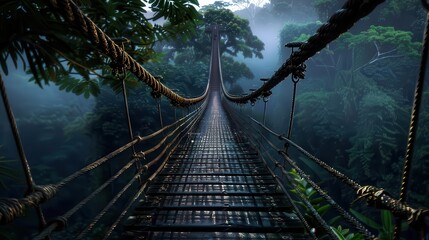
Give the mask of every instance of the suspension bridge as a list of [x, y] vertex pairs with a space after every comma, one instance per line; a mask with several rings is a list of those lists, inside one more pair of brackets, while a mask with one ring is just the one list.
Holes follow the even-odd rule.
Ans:
[[[350, 0], [335, 14], [305, 43], [292, 43], [287, 45], [298, 49], [262, 87], [245, 96], [235, 96], [228, 93], [223, 84], [219, 50], [219, 27], [214, 25], [211, 32], [212, 50], [208, 84], [203, 94], [194, 98], [187, 98], [179, 95], [164, 85], [133, 59], [122, 47], [99, 28], [70, 0], [49, 1], [53, 8], [58, 10], [70, 24], [77, 26], [88, 39], [114, 62], [117, 67], [114, 71], [120, 74], [128, 70], [152, 89], [154, 98], [166, 97], [177, 107], [197, 106], [189, 114], [147, 136], [134, 136], [130, 121], [125, 82], [122, 78], [123, 91], [130, 141], [114, 151], [100, 158], [58, 182], [47, 185], [37, 185], [31, 174], [31, 167], [26, 158], [17, 127], [2, 78], [0, 78], [2, 96], [28, 185], [27, 194], [22, 198], [0, 198], [0, 224], [11, 224], [29, 208], [35, 208], [39, 222], [32, 239], [56, 239], [59, 233], [67, 231], [68, 221], [116, 181], [129, 175], [123, 174], [133, 168], [135, 172], [101, 209], [79, 230], [71, 234], [70, 239], [205, 239], [315, 239], [323, 237], [338, 239], [338, 235], [303, 194], [298, 191], [292, 196], [293, 185], [287, 169], [292, 168], [330, 205], [349, 227], [360, 233], [366, 239], [375, 239], [374, 234], [344, 209], [303, 171], [287, 152], [292, 148], [322, 168], [356, 192], [356, 198], [365, 200], [370, 207], [390, 210], [396, 218], [395, 238], [399, 240], [401, 221], [408, 221], [423, 238], [428, 238], [427, 223], [428, 209], [409, 206], [406, 201], [407, 184], [412, 160], [410, 154], [415, 136], [416, 116], [419, 110], [428, 48], [427, 37], [423, 48], [421, 72], [417, 84], [400, 197], [396, 199], [377, 186], [362, 185], [299, 146], [290, 139], [293, 117], [292, 111], [288, 136], [279, 134], [255, 119], [242, 113], [237, 104], [254, 103], [258, 98], [267, 99], [276, 85], [290, 75], [296, 84], [304, 75], [304, 62], [349, 29], [360, 19], [368, 14], [383, 1], [364, 1]], [[46, 216], [43, 210], [43, 204], [48, 204], [66, 186], [128, 151], [132, 152], [130, 159], [118, 171], [79, 202], [59, 216]], [[114, 208], [121, 209], [109, 223], [103, 222], [103, 218]], [[94, 237], [93, 233], [99, 224], [105, 226], [100, 237]], [[132, 193], [120, 207], [115, 207], [127, 191]], [[152, 141], [153, 147], [144, 149], [138, 148], [141, 144]], [[147, 157], [155, 151], [158, 155], [152, 158]], [[281, 142], [284, 146], [280, 148], [274, 141]], [[308, 221], [307, 215], [312, 216], [313, 221]]]

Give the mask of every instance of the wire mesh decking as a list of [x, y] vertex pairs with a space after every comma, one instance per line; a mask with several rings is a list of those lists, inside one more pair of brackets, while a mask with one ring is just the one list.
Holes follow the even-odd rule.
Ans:
[[221, 106], [218, 93], [213, 95], [207, 110], [196, 132], [190, 133], [170, 158], [164, 168], [151, 184], [146, 191], [145, 197], [126, 222], [123, 237], [125, 239], [224, 239], [307, 239], [303, 226], [293, 212], [292, 208], [276, 181], [256, 152], [231, 126], [226, 114]]

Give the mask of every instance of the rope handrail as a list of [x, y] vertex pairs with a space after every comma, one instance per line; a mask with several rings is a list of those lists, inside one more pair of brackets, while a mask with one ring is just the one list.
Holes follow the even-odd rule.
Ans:
[[[375, 239], [375, 236], [358, 221], [339, 205], [328, 195], [326, 191], [322, 190], [320, 186], [313, 181], [309, 176], [305, 174], [305, 172], [298, 167], [297, 163], [293, 160], [284, 152], [280, 152], [284, 159], [296, 170], [300, 177], [304, 179], [332, 206], [333, 206], [336, 211], [348, 222], [353, 225], [353, 227], [357, 229], [367, 239]], [[285, 168], [279, 164], [275, 165], [278, 166], [284, 174], [288, 174]]]
[[[36, 192], [35, 186], [35, 182], [33, 179], [29, 163], [28, 162], [22, 143], [15, 118], [8, 98], [4, 82], [0, 72], [0, 92], [6, 112], [11, 129], [22, 167], [24, 174], [27, 186], [26, 195], [33, 194]], [[39, 227], [44, 227], [46, 223], [43, 211], [42, 211], [41, 207], [36, 204], [33, 204], [32, 207], [34, 207], [36, 211], [38, 217], [39, 223]], [[3, 218], [5, 214], [4, 207], [0, 206], [0, 223], [4, 223]], [[20, 205], [21, 207], [15, 209], [11, 212], [17, 213], [21, 210], [24, 205]], [[6, 222], [6, 224], [12, 216], [8, 216]], [[35, 198], [34, 200], [39, 198]]]
[[[365, 236], [366, 239], [375, 239], [375, 236], [358, 221], [339, 205], [324, 191], [314, 182], [297, 166], [295, 162], [287, 156], [284, 152], [279, 149], [260, 131], [256, 129], [256, 131], [262, 138], [272, 149], [281, 154], [281, 155], [291, 166], [297, 170], [298, 174], [310, 184], [330, 205], [348, 222], [353, 225], [355, 229], [356, 229]], [[262, 144], [262, 140], [255, 137], [255, 139], [264, 150], [262, 151], [267, 154], [270, 161], [274, 164], [276, 168], [279, 168], [281, 172], [287, 179], [292, 185], [292, 181], [288, 175], [289, 174], [283, 166], [279, 162], [275, 160], [269, 152], [267, 148]], [[320, 223], [327, 232], [330, 233], [331, 229], [326, 227], [326, 223]], [[242, 115], [237, 115], [242, 121], [247, 123]], [[298, 195], [304, 201], [308, 200], [302, 195]], [[250, 124], [244, 124], [244, 126], [248, 126]], [[253, 130], [251, 134], [256, 134]], [[264, 159], [263, 155], [261, 159]], [[245, 128], [248, 129], [248, 127]]]
[[[143, 192], [145, 190], [149, 183], [151, 183], [156, 176], [158, 175], [165, 165], [167, 161], [163, 161], [161, 165], [158, 168], [146, 181], [141, 187], [139, 190], [130, 201], [129, 203], [118, 217], [115, 222], [111, 225], [109, 229], [105, 234], [103, 238], [103, 240], [109, 239], [108, 238], [119, 223], [128, 211], [129, 209]], [[185, 135], [182, 135], [175, 146], [171, 149], [165, 159], [168, 159], [180, 143]], [[194, 121], [190, 127], [189, 130], [190, 131], [198, 121]], [[161, 154], [165, 154], [167, 148], [171, 146], [171, 142], [169, 145], [165, 147], [163, 153]], [[206, 103], [205, 101], [204, 106], [205, 108], [207, 101]], [[181, 134], [179, 134], [176, 138], [180, 135]]]
[[[91, 163], [65, 178], [58, 183], [41, 186], [37, 186], [34, 192], [30, 193], [25, 197], [17, 199], [15, 198], [0, 198], [0, 224], [6, 224], [12, 222], [16, 217], [21, 216], [27, 207], [33, 207], [50, 199], [53, 198], [60, 189], [72, 181], [86, 173], [92, 171], [126, 150], [137, 144], [150, 139], [158, 135], [182, 122], [183, 122], [180, 126], [192, 119], [196, 117], [198, 112], [202, 111], [201, 105], [199, 108], [173, 123], [149, 135], [142, 137], [138, 136], [132, 141], [122, 146], [110, 153], [98, 159]], [[146, 152], [147, 155], [154, 150]], [[166, 137], [162, 139], [165, 143]]]
[[343, 7], [330, 17], [328, 21], [320, 27], [314, 35], [309, 38], [307, 42], [301, 45], [299, 50], [293, 53], [291, 57], [274, 73], [264, 85], [245, 96], [241, 95], [233, 95], [228, 93], [222, 82], [222, 90], [226, 98], [230, 101], [238, 103], [245, 103], [249, 101], [255, 101], [258, 97], [263, 96], [288, 76], [293, 73], [297, 66], [301, 65], [308, 59], [327, 46], [331, 42], [338, 38], [343, 33], [349, 30], [356, 22], [370, 13], [380, 4], [386, 0], [348, 0], [343, 6]]
[[[426, 25], [423, 38], [423, 45], [420, 65], [418, 77], [416, 84], [412, 109], [409, 130], [407, 141], [405, 157], [403, 170], [401, 182], [401, 186], [399, 194], [399, 201], [406, 202], [409, 180], [411, 172], [412, 161], [415, 142], [417, 137], [417, 131], [420, 112], [420, 107], [422, 103], [422, 97], [424, 88], [424, 84], [427, 66], [429, 51], [429, 13], [426, 13]], [[394, 235], [394, 239], [397, 240], [400, 238], [401, 226], [401, 220], [397, 220], [395, 226]], [[427, 7], [428, 4], [426, 0], [422, 0], [422, 2], [427, 11], [429, 11]]]
[[419, 225], [424, 221], [425, 217], [429, 216], [429, 210], [424, 208], [412, 208], [406, 203], [398, 200], [394, 198], [383, 189], [367, 185], [363, 186], [349, 178], [344, 174], [307, 152], [301, 147], [289, 139], [280, 134], [276, 133], [256, 120], [249, 116], [247, 117], [267, 132], [274, 136], [275, 136], [293, 146], [311, 160], [335, 177], [339, 179], [348, 186], [355, 190], [358, 197], [357, 199], [365, 199], [368, 205], [381, 209], [389, 209], [396, 217], [407, 220], [411, 224]]
[[[91, 230], [101, 218], [115, 203], [122, 195], [138, 178], [139, 174], [143, 173], [141, 172], [137, 174], [121, 189], [121, 190], [115, 197], [111, 199], [111, 200], [100, 212], [93, 220], [77, 237], [77, 239], [81, 239], [83, 236], [87, 234], [87, 232]], [[149, 166], [144, 165], [141, 170], [144, 171], [144, 170], [149, 168]], [[164, 153], [159, 154], [162, 156], [163, 154]]]
[[[304, 217], [300, 210], [294, 202], [283, 183], [279, 179], [279, 177], [275, 174], [271, 168], [268, 168], [268, 169], [270, 173], [275, 179], [285, 194], [294, 209], [295, 210], [298, 217], [301, 221], [309, 234], [310, 234], [313, 239], [317, 239], [317, 238], [314, 232], [312, 231], [310, 226]], [[268, 164], [263, 155], [261, 158], [266, 165], [268, 166]], [[249, 125], [245, 124], [241, 125], [246, 129], [248, 130], [249, 129]], [[270, 154], [268, 154], [269, 159], [273, 162], [275, 162]], [[241, 115], [238, 115], [238, 119], [239, 117], [244, 123], [244, 121]], [[255, 143], [254, 144], [251, 138], [250, 141], [253, 145], [257, 145]]]
[[208, 94], [210, 82], [208, 81], [205, 91], [200, 96], [192, 98], [186, 98], [179, 95], [163, 84], [132, 57], [116, 43], [88, 17], [81, 10], [72, 0], [46, 0], [53, 8], [59, 11], [67, 22], [76, 27], [83, 33], [83, 35], [103, 53], [110, 57], [113, 62], [123, 63], [125, 69], [130, 71], [140, 80], [147, 84], [155, 92], [163, 95], [170, 99], [175, 105], [186, 106], [192, 105], [200, 102], [206, 98]]
[[[139, 157], [135, 157], [130, 161], [113, 176], [95, 190], [88, 196], [84, 200], [80, 201], [77, 205], [55, 220], [38, 235], [34, 240], [39, 240], [43, 239], [51, 234], [51, 233], [64, 225], [62, 222], [66, 221], [89, 201], [95, 197], [99, 193], [133, 165], [135, 161], [139, 160]], [[138, 177], [141, 174], [146, 171], [152, 166], [159, 161], [160, 158], [165, 154], [167, 150], [172, 144], [176, 142], [178, 138], [181, 134], [192, 126], [198, 121], [199, 117], [203, 111], [199, 111], [198, 115], [192, 119], [192, 122], [185, 127], [164, 149], [157, 157], [148, 163], [142, 166], [125, 187], [122, 188], [120, 192], [116, 194], [116, 195], [100, 213], [100, 214], [95, 217], [93, 224], [95, 225], [98, 220], [105, 214], [104, 210], [107, 211], [131, 185]], [[181, 124], [180, 126], [175, 129], [175, 131], [183, 126], [185, 124]], [[84, 235], [85, 231], [80, 234]], [[142, 158], [146, 155], [142, 154]], [[172, 134], [167, 137], [170, 137], [174, 134]], [[195, 111], [202, 109], [200, 108]]]

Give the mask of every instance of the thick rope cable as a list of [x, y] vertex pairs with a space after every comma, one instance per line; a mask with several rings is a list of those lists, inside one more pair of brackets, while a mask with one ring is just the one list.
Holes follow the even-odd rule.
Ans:
[[[123, 188], [105, 207], [82, 232], [78, 235], [77, 239], [80, 239], [86, 235], [96, 224], [101, 218], [115, 203], [123, 194], [132, 184], [136, 179], [137, 175], [138, 176], [145, 171], [151, 166], [153, 165], [152, 162], [155, 163], [159, 160], [162, 155], [165, 154], [165, 149], [166, 149], [171, 145], [168, 145], [164, 150], [163, 152], [158, 155], [159, 156], [149, 163], [143, 166], [141, 171], [133, 177], [127, 185], [123, 187]], [[177, 137], [172, 141], [173, 143], [177, 138]], [[194, 121], [198, 119], [198, 117], [194, 119]], [[190, 125], [193, 123], [191, 121]], [[183, 125], [179, 126], [182, 127]], [[141, 186], [141, 184], [138, 185]]]
[[[139, 190], [133, 197], [129, 202], [115, 221], [109, 228], [106, 232], [103, 238], [103, 240], [105, 240], [109, 238], [113, 231], [121, 221], [131, 207], [140, 196], [146, 188], [153, 180], [159, 173], [163, 168], [167, 162], [166, 159], [168, 159], [174, 151], [179, 145], [183, 138], [187, 134], [179, 134], [176, 138], [180, 135], [182, 135], [175, 146], [170, 150], [169, 154], [168, 154], [163, 162], [158, 168], [146, 181], [140, 188]], [[198, 121], [194, 121], [191, 126], [188, 130], [188, 132], [191, 130]], [[165, 147], [163, 153], [160, 154], [161, 156], [165, 154], [167, 148], [169, 148], [171, 143], [169, 145]], [[201, 113], [197, 119], [198, 120], [204, 111], [201, 111]], [[205, 103], [204, 108], [204, 110], [206, 105]]]
[[[131, 141], [132, 140], [134, 139], [132, 127], [130, 115], [129, 108], [127, 93], [126, 88], [125, 80], [123, 78], [122, 80], [122, 91], [123, 95], [125, 112], [127, 123], [128, 130]], [[132, 148], [134, 153], [135, 153], [135, 149], [133, 144]], [[163, 128], [162, 126], [161, 129]]]
[[294, 53], [271, 77], [264, 85], [249, 94], [244, 96], [232, 95], [227, 92], [223, 85], [222, 89], [227, 99], [234, 102], [243, 103], [254, 100], [263, 95], [263, 93], [269, 91], [282, 81], [293, 72], [295, 67], [300, 65], [320, 51], [324, 48], [331, 42], [339, 37], [343, 33], [349, 30], [356, 22], [370, 13], [375, 9], [375, 7], [385, 1], [383, 0], [348, 0], [341, 9], [331, 16], [327, 23], [323, 24], [314, 35], [309, 38], [307, 42], [302, 45], [299, 50]]
[[397, 218], [406, 219], [410, 223], [420, 223], [424, 221], [425, 217], [429, 216], [429, 210], [422, 208], [412, 208], [406, 203], [393, 198], [393, 197], [382, 189], [372, 186], [362, 186], [345, 175], [309, 153], [295, 143], [281, 135], [276, 133], [253, 118], [249, 117], [249, 118], [263, 129], [274, 136], [276, 136], [280, 139], [285, 141], [294, 147], [308, 158], [317, 164], [333, 176], [337, 178], [350, 187], [355, 190], [358, 197], [358, 199], [365, 199], [368, 205], [381, 209], [389, 209]]
[[[133, 165], [138, 159], [139, 158], [134, 158], [130, 161], [123, 167], [114, 175], [96, 189], [89, 195], [64, 214], [58, 218], [65, 222], [79, 210], [108, 186], [115, 180], [119, 177]], [[35, 236], [34, 240], [39, 240], [44, 239], [44, 238], [49, 236], [53, 231], [62, 229], [57, 229], [61, 226], [65, 224], [58, 221], [54, 221], [36, 237]]]
[[[365, 236], [366, 239], [375, 239], [375, 236], [358, 221], [353, 217], [339, 205], [324, 191], [303, 172], [298, 166], [295, 161], [289, 158], [287, 154], [279, 149], [265, 136], [259, 130], [255, 130], [271, 148], [282, 155], [282, 156], [291, 166], [297, 170], [298, 174], [310, 184], [331, 206], [333, 206], [336, 211], [348, 222], [356, 229]], [[288, 174], [285, 168], [278, 162], [274, 160], [268, 150], [266, 149], [264, 144], [261, 144], [265, 152], [268, 154], [269, 158], [280, 170], [284, 175]], [[241, 126], [250, 126], [249, 122], [245, 121], [245, 123]], [[251, 132], [256, 132], [253, 128]], [[241, 118], [243, 116], [237, 115]]]
[[67, 22], [79, 29], [83, 35], [103, 53], [110, 57], [113, 62], [121, 63], [125, 62], [125, 68], [133, 73], [137, 78], [145, 83], [155, 91], [165, 96], [175, 103], [181, 106], [188, 106], [202, 101], [207, 96], [209, 87], [209, 82], [203, 94], [198, 97], [192, 98], [186, 98], [177, 94], [160, 82], [144, 68], [117, 44], [90, 19], [86, 16], [74, 2], [70, 0], [46, 0], [52, 7], [60, 12]]
[[[309, 201], [300, 191], [296, 191], [296, 193], [301, 201], [309, 210], [311, 214], [315, 218], [319, 225], [323, 228], [330, 238], [330, 239], [335, 240], [336, 238], [332, 230], [326, 222], [320, 215], [314, 207]], [[254, 139], [258, 142], [258, 146], [260, 146], [265, 149], [265, 148], [260, 139], [255, 136]], [[293, 182], [289, 176], [285, 175], [290, 185], [293, 186]], [[312, 235], [317, 239], [317, 238], [311, 230], [311, 228], [307, 231]], [[305, 218], [303, 217], [304, 221], [306, 222]], [[291, 197], [291, 202], [293, 202], [292, 198]], [[274, 175], [274, 176], [278, 177], [275, 175]], [[307, 224], [309, 227], [308, 223]]]
[[[30, 194], [35, 192], [35, 183], [32, 177], [30, 165], [29, 164], [24, 150], [19, 132], [13, 112], [7, 94], [4, 82], [0, 72], [0, 90], [2, 97], [3, 102], [8, 118], [9, 123], [11, 128], [15, 144], [17, 148], [27, 185], [27, 189], [26, 194]], [[46, 223], [43, 212], [38, 202], [37, 204], [35, 201], [33, 207], [35, 208], [39, 221], [39, 228], [43, 228]], [[5, 223], [9, 222], [13, 216], [6, 216], [7, 221], [3, 221], [3, 217], [8, 213], [1, 211], [6, 209], [0, 208], [2, 219], [1, 217], [0, 222]], [[22, 211], [13, 211], [21, 215]]]
[[160, 127], [163, 128], [164, 122], [163, 124], [163, 119], [161, 107], [161, 99], [159, 98], [160, 99], [156, 99], [157, 103], [157, 109], [159, 117]]
[[36, 186], [35, 192], [29, 193], [26, 197], [18, 199], [14, 198], [0, 198], [0, 224], [6, 224], [11, 222], [19, 216], [23, 215], [28, 207], [34, 207], [41, 203], [53, 198], [60, 189], [67, 184], [86, 173], [91, 171], [110, 160], [114, 157], [128, 149], [132, 146], [138, 143], [149, 140], [156, 136], [186, 120], [193, 117], [199, 112], [199, 108], [179, 120], [149, 135], [142, 137], [138, 136], [133, 141], [128, 143], [112, 152], [98, 159], [72, 174], [62, 180], [58, 183], [44, 186]]
[[335, 169], [316, 157], [308, 152], [298, 145], [289, 139], [281, 135], [274, 132], [270, 129], [263, 125], [259, 122], [253, 118], [249, 117], [253, 122], [262, 127], [264, 130], [280, 139], [285, 141], [292, 146], [293, 146], [308, 158], [319, 165], [320, 166], [324, 169], [343, 182], [352, 188], [356, 191], [357, 191], [362, 187], [358, 183], [353, 180], [349, 178], [344, 174]]
[[[132, 178], [127, 185], [124, 186], [121, 190], [103, 209], [93, 220], [77, 237], [77, 239], [81, 239], [82, 238], [90, 231], [91, 231], [96, 224], [101, 218], [116, 202], [135, 181], [137, 178], [139, 176], [151, 166], [153, 165], [152, 162], [155, 163], [161, 158], [164, 153], [165, 155], [165, 151], [164, 151], [158, 155], [159, 156], [149, 163], [143, 166], [141, 171]], [[198, 116], [189, 124], [191, 125], [194, 121], [198, 120]], [[173, 143], [177, 138], [177, 137], [172, 141]], [[179, 128], [183, 126], [183, 124], [178, 127]], [[166, 149], [171, 145], [169, 145], [164, 149]], [[177, 128], [176, 130], [173, 132], [176, 132]], [[145, 154], [142, 155], [145, 156]], [[141, 184], [138, 185], [141, 186]]]
[[[98, 222], [113, 206], [116, 202], [128, 189], [136, 180], [140, 179], [140, 175], [143, 173], [143, 169], [140, 168], [139, 170], [127, 184], [117, 193], [101, 211], [92, 221], [76, 238], [77, 239], [81, 239], [90, 231], [91, 231]], [[141, 183], [139, 183], [138, 186], [141, 186]]]
[[[293, 82], [293, 91], [291, 105], [290, 116], [289, 121], [289, 125], [288, 129], [287, 138], [289, 139], [291, 138], [291, 134], [292, 130], [294, 117], [295, 107], [296, 100], [297, 84], [299, 82], [292, 80]], [[293, 79], [293, 76], [292, 77]]]
[[[304, 217], [300, 210], [295, 203], [292, 198], [283, 184], [279, 179], [279, 177], [270, 169], [272, 168], [268, 168], [271, 174], [275, 179], [278, 184], [283, 191], [286, 197], [291, 204], [295, 212], [299, 219], [302, 223], [309, 234], [310, 234], [312, 238], [317, 240], [318, 239], [314, 232], [312, 231], [310, 226]], [[242, 123], [239, 125], [248, 130], [250, 125], [245, 121], [244, 117], [240, 114], [238, 114], [238, 119], [234, 118], [231, 119], [237, 123]], [[261, 158], [267, 166], [268, 166], [267, 162], [263, 156], [261, 154]], [[268, 156], [273, 163], [274, 161], [272, 157], [268, 152]], [[250, 140], [255, 147], [256, 145], [250, 138]], [[262, 145], [262, 146], [265, 150], [265, 146]]]
[[[375, 236], [358, 221], [332, 199], [325, 191], [321, 189], [319, 185], [314, 182], [307, 174], [298, 167], [297, 163], [290, 158], [284, 151], [279, 151], [285, 160], [296, 170], [300, 177], [306, 180], [318, 193], [320, 195], [332, 206], [333, 206], [336, 211], [340, 215], [356, 229], [367, 239], [375, 239]], [[285, 168], [279, 164], [275, 164], [285, 173], [283, 174], [288, 174]]]
[[78, 171], [62, 180], [59, 184], [57, 185], [62, 186], [66, 184], [87, 172], [88, 172], [98, 167], [122, 152], [134, 145], [150, 139], [157, 136], [162, 133], [168, 129], [172, 127], [177, 126], [178, 123], [185, 121], [190, 118], [198, 112], [197, 110], [180, 119], [176, 122], [165, 127], [147, 136], [143, 137], [138, 136], [136, 139], [129, 143], [123, 146], [103, 157], [97, 160]]
[[[318, 239], [314, 232], [308, 223], [301, 211], [295, 203], [295, 202], [289, 193], [286, 188], [283, 184], [279, 179], [279, 176], [278, 176], [269, 168], [270, 173], [274, 175], [277, 182], [288, 200], [291, 204], [296, 214], [300, 220], [303, 224], [307, 231], [311, 236], [314, 239]], [[268, 153], [268, 157], [272, 162], [273, 160], [272, 155]], [[263, 156], [261, 156], [261, 158], [267, 165], [267, 162]], [[262, 147], [265, 149], [266, 149], [264, 146]]]
[[[48, 237], [51, 233], [64, 225], [64, 221], [66, 221], [87, 203], [95, 197], [99, 193], [125, 172], [127, 170], [138, 160], [138, 156], [130, 161], [113, 176], [95, 190], [88, 196], [74, 207], [58, 218], [56, 218], [62, 221], [54, 221], [37, 236], [34, 240], [40, 240]], [[171, 143], [167, 145], [164, 149], [155, 159], [148, 163], [143, 166], [139, 171], [133, 178], [134, 179], [141, 174], [146, 171], [152, 166], [164, 155], [167, 150], [171, 145], [171, 144], [177, 140], [178, 136], [176, 136]], [[123, 193], [122, 191], [116, 195], [113, 199], [119, 198]], [[196, 117], [193, 121], [194, 122], [198, 120]], [[100, 217], [106, 213], [102, 213]], [[143, 153], [142, 157], [146, 156]], [[96, 219], [99, 220], [97, 215]], [[182, 132], [186, 129], [185, 128]]]
[[[412, 110], [408, 137], [405, 158], [403, 171], [400, 192], [399, 197], [399, 201], [406, 202], [409, 178], [410, 177], [412, 162], [413, 154], [417, 132], [420, 108], [422, 101], [422, 97], [423, 93], [425, 76], [426, 72], [427, 61], [429, 53], [429, 12], [427, 15], [425, 32], [424, 33], [423, 45], [419, 73], [415, 89], [414, 100]], [[401, 230], [401, 220], [397, 219], [395, 226], [395, 230], [394, 239], [399, 239]], [[421, 2], [423, 2], [427, 4], [426, 0]]]
[[[132, 166], [135, 162], [139, 160], [139, 158], [143, 158], [150, 152], [155, 151], [150, 148], [147, 152], [143, 152], [140, 154], [136, 154], [134, 158], [130, 161], [121, 169], [113, 176], [95, 190], [88, 196], [74, 207], [68, 211], [63, 215], [59, 217], [62, 221], [66, 221], [75, 213], [80, 209], [88, 202], [92, 199], [99, 193], [108, 186], [121, 175]], [[176, 136], [154, 160], [142, 166], [139, 170], [135, 176], [138, 176], [149, 169], [152, 166], [165, 154], [167, 148], [171, 147], [171, 144], [177, 140]], [[36, 239], [42, 239], [48, 236], [55, 230], [62, 225], [60, 221], [54, 221], [51, 225], [44, 230]], [[164, 140], [172, 136], [174, 132], [175, 132], [184, 125], [184, 122], [174, 130], [174, 131], [164, 138]], [[193, 123], [197, 121], [200, 115], [201, 114], [195, 115], [191, 123]], [[180, 132], [182, 133], [186, 128]]]

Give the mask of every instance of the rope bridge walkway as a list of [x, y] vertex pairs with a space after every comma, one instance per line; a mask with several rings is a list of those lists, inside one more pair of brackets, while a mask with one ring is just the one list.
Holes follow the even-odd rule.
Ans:
[[275, 179], [257, 153], [240, 135], [231, 125], [222, 106], [218, 95], [214, 95], [210, 101], [208, 108], [195, 132], [190, 133], [170, 157], [163, 169], [153, 181], [145, 193], [146, 197], [141, 202], [126, 224], [125, 230], [127, 236], [143, 236], [150, 231], [152, 239], [200, 239], [204, 238], [235, 239], [243, 238], [250, 239], [301, 239], [305, 237], [304, 228], [302, 224], [293, 212], [293, 208]]
[[[303, 171], [289, 153], [292, 149], [317, 165], [355, 192], [358, 200], [365, 200], [368, 206], [388, 210], [396, 217], [395, 240], [401, 237], [401, 221], [406, 220], [421, 236], [429, 238], [427, 209], [410, 207], [406, 201], [407, 185], [409, 180], [412, 156], [429, 47], [429, 37], [427, 28], [423, 47], [421, 67], [416, 89], [399, 200], [383, 190], [371, 185], [364, 186], [310, 153], [291, 140], [291, 132], [293, 124], [296, 87], [300, 79], [304, 78], [305, 66], [304, 62], [352, 27], [355, 22], [368, 14], [384, 0], [349, 0], [305, 43], [288, 43], [287, 47], [298, 48], [271, 78], [265, 80], [263, 85], [248, 95], [235, 96], [228, 93], [223, 84], [219, 50], [219, 26], [213, 25], [212, 30], [212, 51], [209, 78], [206, 89], [200, 96], [191, 98], [180, 96], [148, 72], [124, 50], [124, 41], [120, 41], [121, 47], [99, 28], [70, 0], [46, 0], [52, 8], [61, 13], [65, 21], [74, 26], [96, 47], [112, 61], [113, 71], [121, 82], [130, 141], [114, 151], [92, 162], [56, 183], [42, 186], [37, 184], [33, 178], [3, 81], [0, 74], [0, 90], [26, 179], [27, 190], [24, 198], [0, 198], [0, 224], [10, 224], [23, 215], [30, 208], [34, 208], [38, 217], [39, 231], [32, 239], [45, 239], [56, 238], [57, 232], [66, 233], [68, 239], [106, 239], [110, 238], [133, 239], [313, 239], [324, 237], [338, 240], [338, 235], [316, 209], [317, 205], [296, 188], [288, 170], [293, 169], [301, 181], [305, 181], [342, 219], [342, 224], [357, 231], [366, 239], [375, 239], [374, 234], [344, 209]], [[174, 107], [194, 107], [193, 112], [164, 127], [159, 100], [158, 109], [161, 128], [148, 136], [134, 136], [130, 119], [125, 80], [120, 76], [129, 71], [153, 90], [152, 96], [158, 100], [163, 96], [169, 99]], [[261, 99], [266, 103], [274, 87], [290, 74], [294, 85], [289, 128], [287, 135], [279, 134], [265, 126], [265, 109], [262, 123], [244, 114], [236, 104], [253, 103]], [[69, 209], [62, 209], [62, 215], [46, 216], [41, 204], [47, 204], [64, 189], [107, 163], [114, 163], [121, 166], [107, 179]], [[117, 182], [123, 183], [118, 191], [75, 233], [66, 229], [77, 212], [83, 212], [90, 202], [99, 198], [106, 188], [117, 189]], [[113, 212], [115, 216], [107, 219], [106, 215]], [[429, 10], [429, 4], [422, 0], [425, 7]], [[124, 163], [119, 159], [130, 159]]]

